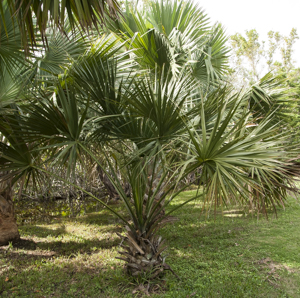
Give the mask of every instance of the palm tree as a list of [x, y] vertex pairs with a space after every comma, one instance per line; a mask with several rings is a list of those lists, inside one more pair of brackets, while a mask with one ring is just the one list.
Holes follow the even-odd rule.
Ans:
[[[82, 50], [74, 51], [77, 43], [65, 45], [63, 38], [54, 34], [54, 46], [66, 49], [62, 58], [50, 45], [44, 60], [37, 64], [44, 66], [31, 73], [26, 102], [13, 109], [1, 119], [0, 131], [6, 138], [2, 143], [1, 170], [7, 171], [11, 181], [49, 174], [58, 179], [65, 180], [45, 169], [45, 165], [52, 162], [66, 165], [71, 177], [67, 182], [76, 188], [81, 188], [74, 183], [74, 170], [83, 155], [89, 156], [101, 169], [115, 189], [125, 206], [128, 215], [118, 213], [104, 202], [83, 189], [122, 220], [126, 229], [125, 235], [121, 235], [123, 249], [120, 257], [127, 262], [128, 271], [133, 275], [145, 274], [150, 278], [156, 278], [165, 270], [170, 269], [162, 255], [166, 247], [157, 233], [162, 226], [175, 220], [171, 215], [173, 208], [166, 214], [165, 207], [185, 188], [180, 186], [181, 180], [191, 173], [197, 173], [196, 177], [204, 192], [199, 192], [191, 200], [202, 197], [205, 204], [223, 205], [235, 202], [256, 204], [258, 209], [266, 210], [268, 206], [283, 205], [288, 190], [294, 190], [289, 160], [297, 155], [285, 145], [287, 135], [280, 125], [273, 125], [274, 113], [270, 92], [260, 92], [258, 97], [269, 105], [269, 112], [257, 116], [249, 102], [257, 98], [257, 92], [236, 92], [223, 82], [223, 75], [226, 71], [226, 46], [221, 27], [208, 28], [203, 13], [194, 5], [189, 2], [166, 2], [164, 6], [154, 1], [148, 14], [125, 12], [124, 21], [110, 22], [109, 26], [114, 34], [100, 37], [97, 41], [82, 45]], [[130, 183], [130, 197], [123, 187], [122, 179]], [[173, 15], [170, 24], [165, 22], [164, 13]], [[34, 83], [34, 77], [45, 82], [41, 87]], [[122, 175], [121, 180], [116, 170], [116, 164]], [[55, 64], [62, 61], [61, 69]], [[280, 92], [276, 92], [276, 99], [280, 98]], [[264, 86], [254, 90], [266, 90]], [[25, 150], [26, 155], [17, 154]]]

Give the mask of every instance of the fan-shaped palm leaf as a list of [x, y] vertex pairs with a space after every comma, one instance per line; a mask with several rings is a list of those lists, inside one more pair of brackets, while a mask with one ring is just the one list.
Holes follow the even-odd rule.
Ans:
[[11, 16], [9, 9], [5, 3], [5, 1], [1, 1], [0, 7], [1, 9], [0, 32], [0, 45], [1, 43], [0, 52], [0, 79], [2, 75], [2, 71], [7, 71], [12, 74], [14, 71], [14, 69], [20, 65], [25, 63], [25, 56], [22, 48], [21, 39], [21, 35], [19, 29], [16, 24], [16, 20], [14, 20]]
[[[205, 184], [206, 192], [206, 200], [211, 203], [212, 202], [224, 203], [229, 202], [233, 199], [249, 202], [249, 198], [256, 199], [259, 205], [282, 205], [283, 201], [285, 197], [284, 193], [292, 183], [293, 177], [287, 173], [286, 168], [288, 166], [287, 155], [293, 156], [293, 153], [287, 148], [285, 148], [286, 134], [278, 135], [278, 127], [268, 125], [272, 119], [272, 115], [266, 118], [257, 126], [248, 128], [245, 122], [249, 118], [250, 112], [246, 112], [238, 121], [233, 121], [235, 114], [243, 100], [238, 94], [234, 96], [236, 104], [226, 111], [226, 100], [221, 101], [218, 113], [212, 129], [207, 129], [207, 123], [205, 117], [204, 110], [201, 115], [201, 131], [189, 129], [189, 158], [185, 166], [189, 166], [188, 171], [195, 170], [201, 167], [201, 175], [200, 180]], [[249, 189], [258, 191], [255, 193], [250, 193]], [[285, 181], [283, 184], [278, 181]], [[224, 89], [219, 92], [225, 92]]]
[[[103, 24], [107, 15], [113, 18], [117, 18], [120, 11], [118, 3], [114, 0], [110, 1], [100, 0], [88, 0], [78, 1], [70, 0], [64, 1], [38, 0], [32, 0], [28, 1], [20, 0], [6, 0], [0, 2], [0, 13], [3, 20], [4, 18], [6, 5], [9, 7], [10, 18], [15, 17], [17, 21], [14, 22], [18, 25], [21, 35], [24, 48], [27, 48], [27, 40], [29, 39], [32, 45], [36, 43], [36, 35], [38, 31], [41, 32], [43, 39], [47, 39], [45, 33], [50, 23], [63, 31], [64, 29], [66, 15], [72, 29], [79, 27], [84, 31], [85, 31], [93, 27], [97, 28], [99, 25]], [[5, 20], [1, 25], [7, 33], [8, 29], [8, 24]]]
[[3, 180], [9, 180], [10, 188], [19, 180], [28, 181], [32, 178], [35, 182], [34, 184], [38, 183], [42, 175], [42, 173], [35, 168], [34, 165], [38, 165], [42, 163], [40, 152], [33, 150], [37, 147], [37, 143], [28, 144], [22, 137], [22, 128], [20, 125], [20, 116], [17, 110], [13, 114], [9, 115], [1, 116], [0, 121], [0, 131], [2, 136], [2, 140], [0, 143], [0, 168], [3, 173], [7, 173], [0, 178]]

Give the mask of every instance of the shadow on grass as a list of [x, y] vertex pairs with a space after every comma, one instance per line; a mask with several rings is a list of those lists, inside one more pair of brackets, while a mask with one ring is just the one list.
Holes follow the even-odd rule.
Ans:
[[79, 223], [91, 225], [97, 225], [101, 226], [118, 222], [118, 218], [108, 210], [104, 210], [100, 212], [102, 213], [91, 213], [81, 217], [76, 218], [76, 221]]
[[[77, 235], [75, 240], [69, 240], [68, 237], [74, 237], [71, 233], [63, 232], [63, 234], [59, 228], [60, 233], [57, 233], [57, 230], [53, 230], [39, 227], [35, 227], [31, 234], [31, 236], [38, 236], [44, 239], [48, 235], [58, 237], [60, 238], [56, 240], [40, 241], [34, 241], [30, 239], [22, 238], [16, 242], [12, 243], [14, 248], [22, 249], [27, 250], [44, 250], [53, 251], [58, 256], [63, 255], [67, 255], [86, 252], [91, 254], [91, 251], [102, 249], [108, 249], [118, 245], [120, 243], [120, 239], [115, 237], [116, 232], [120, 232], [120, 227], [112, 227], [109, 229], [110, 233], [108, 237], [100, 239], [95, 238], [93, 239], [87, 239], [81, 236]], [[6, 249], [5, 245], [2, 249]], [[37, 230], [40, 233], [36, 233]], [[26, 234], [30, 236], [30, 234]]]
[[8, 246], [2, 246], [0, 251], [4, 252], [9, 259], [11, 256], [14, 258], [18, 255], [22, 256], [26, 255], [30, 256], [34, 256], [37, 258], [42, 258], [46, 256], [54, 256], [58, 257], [63, 256], [73, 256], [79, 253], [91, 254], [95, 251], [103, 249], [110, 249], [120, 244], [120, 240], [116, 238], [117, 239], [88, 240], [84, 240], [80, 243], [73, 241], [69, 241], [65, 242], [61, 241], [41, 242], [35, 242], [31, 240], [21, 239], [17, 241], [12, 243], [14, 249], [18, 250], [9, 250]]
[[57, 237], [57, 236], [67, 234], [66, 227], [63, 225], [60, 226], [55, 229], [52, 229], [44, 227], [29, 225], [31, 226], [19, 226], [19, 230], [21, 235], [24, 234], [26, 234], [30, 236], [36, 236], [40, 238], [47, 238], [48, 236]]
[[128, 282], [125, 284], [122, 280], [124, 276], [124, 270], [116, 260], [109, 264], [104, 264], [100, 262], [88, 263], [80, 258], [68, 261], [63, 261], [57, 263], [49, 257], [44, 255], [40, 260], [27, 258], [27, 262], [30, 267], [29, 271], [24, 267], [19, 267], [17, 276], [13, 269], [9, 269], [5, 272], [6, 280], [3, 278], [0, 279], [0, 296], [3, 297], [91, 297], [124, 297], [124, 293], [130, 292], [130, 286]]

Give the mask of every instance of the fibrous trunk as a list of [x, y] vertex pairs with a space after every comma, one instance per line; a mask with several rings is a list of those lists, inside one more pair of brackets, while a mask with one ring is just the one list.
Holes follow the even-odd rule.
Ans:
[[120, 245], [124, 250], [118, 252], [123, 256], [117, 258], [125, 261], [128, 273], [133, 276], [140, 276], [144, 277], [148, 280], [154, 279], [160, 276], [162, 276], [165, 270], [169, 270], [179, 279], [180, 279], [171, 268], [168, 264], [165, 263], [165, 257], [162, 256], [162, 254], [166, 249], [167, 247], [164, 243], [161, 236], [156, 235], [156, 233], [160, 228], [166, 224], [173, 222], [177, 220], [177, 218], [169, 216], [169, 217], [160, 222], [159, 226], [150, 233], [145, 234], [138, 231], [134, 233], [130, 230], [128, 226], [125, 227], [127, 232], [125, 237], [118, 233], [117, 234], [123, 239]]
[[4, 192], [0, 194], [0, 245], [6, 245], [11, 241], [15, 241], [19, 239], [20, 238], [16, 222], [14, 211], [13, 203], [9, 194], [9, 192]]
[[125, 237], [118, 234], [122, 239], [121, 247], [123, 248], [123, 251], [118, 252], [123, 256], [117, 258], [125, 261], [128, 273], [133, 276], [144, 276], [148, 279], [153, 279], [157, 277], [162, 274], [165, 269], [170, 270], [170, 268], [165, 262], [165, 258], [162, 257], [161, 253], [168, 247], [164, 245], [164, 242], [160, 236], [152, 236], [148, 237], [140, 235], [138, 231], [136, 236], [131, 231], [127, 231], [126, 235]]

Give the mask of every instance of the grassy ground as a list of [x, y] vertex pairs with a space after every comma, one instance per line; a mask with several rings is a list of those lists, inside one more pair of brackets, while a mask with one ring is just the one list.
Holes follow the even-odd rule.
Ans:
[[[289, 207], [284, 211], [280, 211], [277, 220], [272, 213], [268, 221], [263, 218], [259, 220], [232, 210], [223, 217], [219, 214], [210, 218], [200, 215], [201, 208], [192, 202], [176, 212], [179, 221], [163, 229], [160, 234], [166, 239], [169, 245], [167, 262], [180, 277], [180, 282], [169, 272], [159, 285], [149, 285], [154, 297], [300, 297], [300, 205], [291, 198]], [[122, 231], [121, 223], [105, 210], [75, 219], [58, 219], [51, 224], [25, 225], [20, 227], [21, 236], [24, 240], [15, 246], [9, 245], [0, 249], [0, 297], [139, 297], [148, 295], [146, 288], [139, 286], [141, 281], [128, 278], [124, 272], [122, 261], [115, 259], [120, 241], [115, 232]], [[187, 192], [172, 205], [178, 204], [193, 193]], [[117, 204], [114, 208], [121, 209]]]

